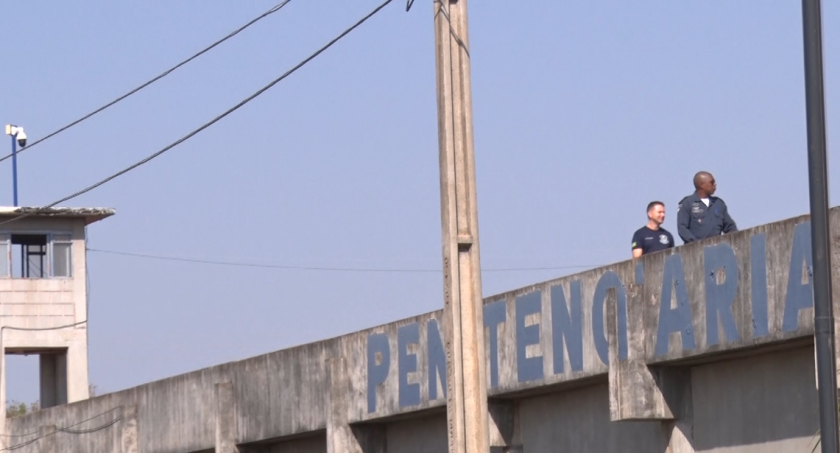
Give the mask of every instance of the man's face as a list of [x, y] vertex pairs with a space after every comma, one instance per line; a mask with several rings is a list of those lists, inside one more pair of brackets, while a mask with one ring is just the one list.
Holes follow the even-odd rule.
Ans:
[[665, 211], [664, 206], [660, 205], [654, 205], [648, 213], [649, 218], [654, 221], [657, 225], [661, 225], [664, 221], [665, 217]]
[[701, 189], [709, 195], [713, 195], [716, 190], [716, 182], [713, 176], [710, 175], [704, 179], [701, 185]]

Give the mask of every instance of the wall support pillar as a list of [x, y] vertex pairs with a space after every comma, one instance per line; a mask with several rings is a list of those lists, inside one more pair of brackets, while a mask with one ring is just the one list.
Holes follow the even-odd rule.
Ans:
[[122, 419], [121, 423], [122, 427], [121, 439], [122, 449], [122, 453], [138, 453], [138, 444], [137, 409], [137, 405], [128, 405], [123, 407]]
[[490, 453], [524, 453], [521, 437], [519, 405], [519, 401], [511, 400], [491, 399], [488, 402], [489, 420], [489, 431]]
[[39, 428], [39, 440], [38, 438], [39, 453], [57, 453], [56, 426], [54, 425], [46, 425]]
[[330, 381], [330, 391], [328, 400], [327, 439], [327, 453], [387, 453], [385, 427], [378, 424], [350, 425], [348, 421], [348, 400], [352, 394], [346, 370], [346, 363], [343, 357], [329, 359]]
[[645, 319], [650, 319], [648, 306], [644, 302], [642, 285], [626, 285], [627, 358], [620, 358], [617, 294], [615, 288], [607, 291], [606, 305], [609, 354], [610, 421], [661, 421], [669, 442], [669, 453], [694, 453], [693, 440], [693, 408], [690, 370], [686, 368], [649, 367], [646, 361], [649, 330]]
[[236, 414], [234, 388], [232, 382], [224, 382], [215, 384], [216, 409], [215, 444], [215, 453], [238, 453], [239, 450], [236, 444]]
[[39, 354], [40, 396], [40, 400], [41, 408], [48, 408], [68, 403], [67, 359], [67, 350]]

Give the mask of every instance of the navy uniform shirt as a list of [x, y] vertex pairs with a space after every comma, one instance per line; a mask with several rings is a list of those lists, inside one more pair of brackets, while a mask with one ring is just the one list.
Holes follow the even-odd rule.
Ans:
[[674, 247], [674, 239], [670, 232], [661, 227], [657, 230], [651, 230], [648, 226], [644, 226], [635, 232], [633, 236], [632, 249], [642, 248], [642, 255]]
[[678, 234], [686, 244], [707, 238], [737, 231], [737, 227], [734, 221], [730, 216], [726, 205], [722, 199], [713, 196], [709, 196], [709, 207], [704, 203], [696, 193], [682, 199], [679, 204], [677, 218]]

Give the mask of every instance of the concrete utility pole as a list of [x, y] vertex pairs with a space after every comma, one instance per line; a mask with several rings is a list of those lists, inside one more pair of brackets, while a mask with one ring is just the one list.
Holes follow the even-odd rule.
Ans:
[[449, 453], [489, 453], [488, 418], [486, 385], [482, 296], [481, 287], [477, 205], [473, 140], [467, 7], [467, 0], [435, 0], [434, 5], [441, 195], [441, 206], [444, 284], [444, 329], [447, 366], [447, 409]]

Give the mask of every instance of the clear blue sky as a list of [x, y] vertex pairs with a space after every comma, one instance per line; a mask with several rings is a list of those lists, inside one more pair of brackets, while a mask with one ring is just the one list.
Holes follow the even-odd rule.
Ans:
[[[711, 170], [740, 229], [808, 212], [804, 89], [800, 1], [694, 1], [678, 2], [472, 2], [469, 10], [482, 264], [485, 268], [595, 265], [628, 259], [632, 232], [646, 222], [645, 205], [654, 198], [667, 202], [666, 227], [675, 233], [676, 202], [692, 191], [691, 179], [696, 170]], [[118, 215], [89, 228], [91, 248], [196, 258], [314, 266], [437, 268], [441, 266], [439, 187], [432, 5], [418, 0], [407, 14], [402, 0], [395, 2], [309, 65], [223, 121], [161, 157], [67, 205], [115, 207]], [[442, 277], [436, 273], [370, 274], [239, 268], [140, 259], [90, 252], [90, 379], [105, 393], [192, 370], [362, 329], [442, 307]], [[0, 122], [22, 124], [32, 141], [124, 93], [268, 9], [276, 0], [240, 2], [101, 2], [9, 2], [4, 5], [3, 43], [5, 70], [0, 73]], [[19, 162], [21, 204], [37, 206], [52, 202], [160, 149], [277, 77], [378, 4], [374, 1], [292, 1], [286, 8], [119, 105], [21, 155]], [[824, 4], [824, 46], [830, 152], [840, 152], [840, 6], [827, 0]], [[8, 399], [37, 400], [37, 359], [9, 358]], [[489, 295], [572, 272], [568, 270], [484, 273], [484, 295]], [[10, 160], [0, 164], [0, 204], [12, 204]], [[837, 182], [840, 160], [830, 160], [830, 177]], [[833, 205], [840, 201], [840, 185], [831, 189]]]

